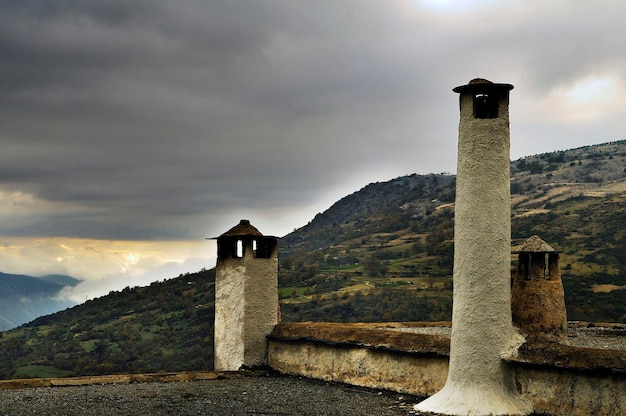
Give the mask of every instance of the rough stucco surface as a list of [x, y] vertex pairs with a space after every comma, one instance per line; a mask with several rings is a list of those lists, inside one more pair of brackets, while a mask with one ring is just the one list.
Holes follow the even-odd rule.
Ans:
[[243, 308], [244, 291], [243, 278], [246, 272], [246, 266], [227, 260], [218, 263], [216, 270], [216, 288], [214, 336], [215, 360], [214, 366], [217, 371], [233, 371], [239, 369], [243, 363], [244, 355], [243, 332], [244, 313]]
[[245, 347], [244, 356], [244, 364], [249, 367], [267, 365], [267, 337], [277, 323], [279, 307], [278, 298], [278, 282], [277, 278], [278, 268], [278, 257], [274, 256], [268, 259], [252, 258], [246, 258], [247, 269], [245, 285], [245, 314], [244, 343]]
[[450, 415], [476, 415], [495, 414], [512, 415], [529, 414], [532, 410], [516, 392], [512, 373], [501, 359], [502, 355], [515, 346], [516, 335], [511, 321], [510, 284], [510, 201], [509, 154], [510, 142], [507, 93], [499, 101], [499, 118], [481, 119], [473, 118], [473, 94], [461, 94], [461, 113], [459, 128], [456, 200], [455, 205], [455, 231], [453, 313], [449, 374], [444, 389], [415, 408], [417, 410]]
[[615, 416], [626, 415], [626, 383], [623, 376], [613, 375], [584, 375], [561, 371], [554, 369], [524, 367], [516, 370], [518, 382], [521, 387], [521, 394], [532, 401], [536, 412], [554, 415], [609, 416]]
[[432, 395], [444, 385], [448, 369], [449, 338], [445, 336], [402, 332], [397, 329], [406, 327], [422, 328], [426, 325], [446, 325], [450, 323], [380, 323], [360, 323], [354, 324], [307, 322], [301, 323], [283, 322], [276, 326], [270, 337], [269, 358], [269, 366], [282, 373], [309, 377], [329, 381], [337, 381], [364, 387], [389, 389], [394, 391], [419, 395]]
[[[613, 330], [614, 339], [613, 348], [584, 348], [552, 342], [542, 343], [528, 343], [521, 347], [516, 355], [507, 359], [514, 369], [518, 386], [521, 394], [533, 403], [534, 410], [538, 413], [563, 416], [626, 416], [626, 351], [624, 327], [616, 324]], [[610, 335], [590, 334], [592, 344], [603, 343], [602, 339]]]
[[543, 341], [550, 341], [567, 343], [567, 317], [564, 299], [564, 292], [561, 279], [549, 280], [541, 279], [525, 280], [518, 277], [512, 285], [512, 316], [513, 320], [526, 337], [528, 342]]
[[529, 238], [523, 245], [519, 252], [518, 269], [511, 290], [512, 294], [511, 305], [513, 323], [526, 337], [527, 342], [544, 342], [548, 341], [564, 343], [568, 342], [568, 328], [566, 307], [559, 263], [559, 254], [539, 237], [535, 235]]
[[278, 261], [275, 255], [270, 258], [254, 258], [251, 250], [247, 250], [242, 258], [234, 258], [220, 259], [216, 267], [215, 337], [215, 370], [220, 371], [238, 371], [242, 366], [251, 367], [265, 365], [267, 361], [267, 337], [277, 323], [278, 317], [277, 271]]
[[275, 370], [285, 374], [305, 376], [326, 381], [335, 381], [365, 387], [383, 389], [424, 396], [433, 394], [443, 386], [446, 377], [448, 364], [447, 357], [419, 356], [404, 355], [356, 347], [343, 347], [305, 342], [291, 342], [271, 341], [270, 346], [270, 366]]

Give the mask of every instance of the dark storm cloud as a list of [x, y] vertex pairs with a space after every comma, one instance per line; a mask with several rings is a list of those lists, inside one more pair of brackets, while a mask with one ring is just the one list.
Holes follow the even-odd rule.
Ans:
[[[0, 235], [53, 235], [119, 239], [195, 238], [219, 234], [239, 219], [228, 216], [255, 214], [284, 221], [300, 221], [280, 229], [287, 231], [307, 222], [321, 202], [328, 204], [370, 182], [404, 174], [454, 171], [457, 103], [451, 88], [481, 74], [503, 82], [525, 81], [525, 89], [548, 90], [620, 60], [611, 50], [617, 43], [607, 22], [601, 45], [594, 44], [593, 24], [578, 18], [579, 10], [561, 10], [551, 2], [545, 15], [529, 7], [483, 9], [449, 19], [444, 13], [420, 8], [418, 1], [176, 1], [23, 1], [0, 4], [0, 191], [6, 200], [31, 194], [32, 203], [16, 220], [0, 223]], [[568, 17], [558, 29], [552, 20], [557, 12]], [[587, 53], [590, 59], [572, 66], [576, 54]], [[585, 36], [573, 41], [577, 29]], [[481, 24], [467, 24], [474, 17]]]

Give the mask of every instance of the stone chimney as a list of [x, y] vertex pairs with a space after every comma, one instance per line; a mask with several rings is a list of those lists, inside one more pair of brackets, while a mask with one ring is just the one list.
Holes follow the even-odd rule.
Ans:
[[567, 345], [567, 316], [564, 298], [564, 294], [559, 263], [559, 253], [535, 234], [526, 241], [518, 252], [519, 258], [517, 273], [512, 286], [512, 298], [511, 302], [513, 323], [523, 332], [529, 343], [555, 342]]
[[267, 365], [267, 337], [277, 323], [279, 315], [277, 237], [264, 236], [247, 220], [241, 220], [238, 225], [216, 238], [218, 251], [215, 288], [215, 336], [214, 347], [215, 361], [214, 366], [216, 371], [236, 371], [243, 367], [255, 367]]
[[511, 229], [510, 218], [510, 170], [509, 91], [514, 87], [509, 84], [496, 84], [483, 79], [474, 79], [467, 85], [456, 87], [453, 91], [460, 94], [460, 112], [455, 212], [454, 282], [452, 326], [449, 370], [446, 383], [441, 391], [415, 406], [415, 410], [443, 415], [524, 415], [532, 412], [532, 408], [517, 392], [513, 373], [502, 359], [503, 355], [509, 354], [521, 337], [513, 327], [511, 319], [510, 262]]

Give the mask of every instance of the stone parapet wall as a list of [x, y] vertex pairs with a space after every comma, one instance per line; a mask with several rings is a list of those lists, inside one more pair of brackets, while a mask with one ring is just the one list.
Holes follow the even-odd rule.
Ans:
[[[279, 323], [269, 337], [269, 366], [282, 373], [373, 388], [379, 388], [421, 396], [429, 396], [437, 392], [445, 383], [447, 377], [450, 341], [448, 336], [417, 332], [438, 332], [438, 328], [427, 328], [428, 323], [400, 324]], [[520, 393], [533, 404], [534, 412], [552, 415], [626, 415], [626, 350], [608, 350], [546, 344], [529, 349], [522, 347], [516, 357], [508, 357], [504, 360], [512, 367]]]
[[[516, 374], [517, 383], [522, 394], [533, 402], [535, 411], [556, 415], [626, 415], [626, 351], [618, 350], [587, 348], [557, 344], [545, 344], [543, 345], [533, 345], [531, 349], [523, 346], [515, 357], [506, 358], [506, 361], [513, 367]], [[623, 333], [619, 338], [625, 338]]]
[[551, 366], [528, 366], [513, 364], [517, 382], [522, 396], [530, 400], [535, 411], [540, 414], [564, 416], [569, 415], [590, 416], [626, 416], [626, 374], [621, 374], [601, 371], [591, 372], [579, 370], [566, 370]]
[[406, 333], [385, 329], [378, 329], [369, 324], [347, 324], [312, 323], [306, 324], [284, 323], [278, 325], [270, 337], [269, 350], [269, 366], [282, 373], [330, 381], [342, 382], [363, 387], [384, 389], [423, 396], [435, 394], [445, 384], [448, 368], [449, 339], [443, 336]]

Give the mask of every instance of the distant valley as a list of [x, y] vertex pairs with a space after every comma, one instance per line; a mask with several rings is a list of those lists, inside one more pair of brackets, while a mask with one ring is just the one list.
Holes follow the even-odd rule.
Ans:
[[65, 300], [58, 298], [59, 293], [64, 287], [77, 285], [80, 281], [69, 276], [61, 275], [50, 275], [39, 277], [23, 275], [0, 273], [0, 326], [4, 331], [31, 321], [40, 316], [50, 314], [69, 307], [75, 306], [76, 302]]

